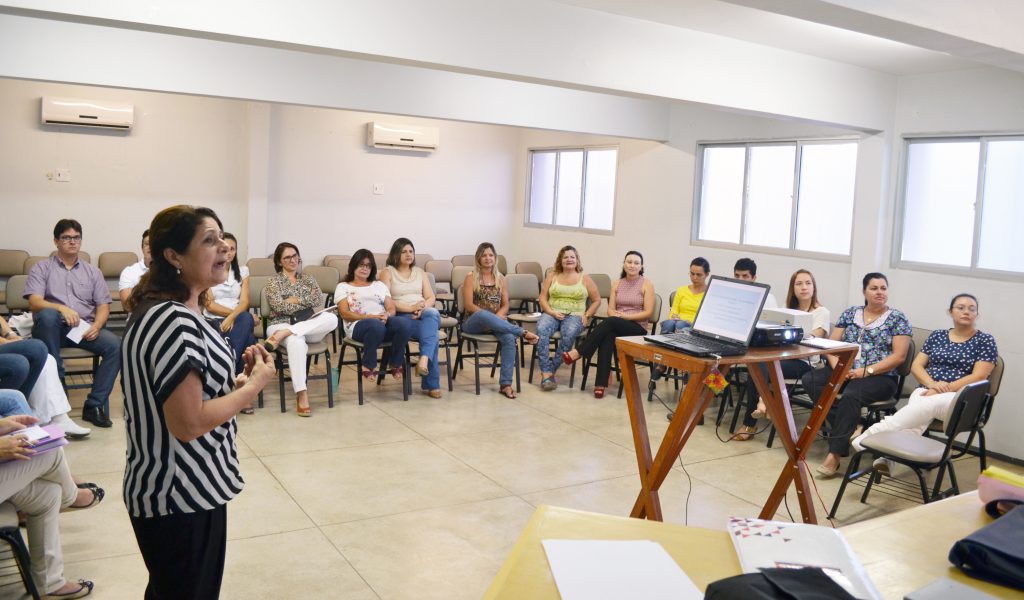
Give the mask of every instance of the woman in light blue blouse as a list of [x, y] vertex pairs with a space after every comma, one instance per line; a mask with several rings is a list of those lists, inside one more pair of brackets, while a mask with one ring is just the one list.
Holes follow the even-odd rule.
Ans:
[[[839, 318], [830, 336], [831, 339], [860, 345], [860, 350], [841, 390], [842, 396], [835, 401], [827, 418], [832, 425], [828, 456], [816, 470], [823, 479], [837, 475], [841, 456], [848, 452], [851, 437], [860, 419], [861, 407], [891, 397], [896, 393], [898, 376], [896, 370], [906, 359], [912, 332], [911, 324], [905, 314], [888, 306], [888, 280], [884, 274], [872, 272], [865, 275], [862, 281], [862, 289], [866, 304], [847, 308]], [[817, 401], [830, 378], [838, 360], [834, 355], [826, 355], [827, 363], [824, 368], [810, 371], [803, 376], [802, 381], [811, 398]]]

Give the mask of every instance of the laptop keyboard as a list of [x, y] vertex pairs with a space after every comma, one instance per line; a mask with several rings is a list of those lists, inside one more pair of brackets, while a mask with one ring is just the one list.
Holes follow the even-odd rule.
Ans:
[[720, 342], [712, 340], [707, 340], [688, 331], [678, 332], [665, 335], [665, 337], [674, 341], [682, 343], [704, 350], [713, 350], [721, 348], [725, 346]]

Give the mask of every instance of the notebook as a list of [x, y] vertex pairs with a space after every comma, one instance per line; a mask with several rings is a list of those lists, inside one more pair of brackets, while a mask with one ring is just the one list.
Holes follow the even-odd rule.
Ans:
[[696, 315], [693, 327], [684, 331], [665, 335], [651, 335], [643, 337], [646, 341], [696, 356], [723, 356], [742, 355], [746, 352], [770, 289], [770, 285], [712, 275]]

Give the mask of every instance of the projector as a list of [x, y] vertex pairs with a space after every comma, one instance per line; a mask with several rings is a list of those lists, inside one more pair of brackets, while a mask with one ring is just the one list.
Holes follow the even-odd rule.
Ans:
[[790, 325], [786, 325], [764, 321], [758, 321], [750, 345], [752, 347], [765, 347], [797, 344], [802, 340], [804, 331], [803, 328]]

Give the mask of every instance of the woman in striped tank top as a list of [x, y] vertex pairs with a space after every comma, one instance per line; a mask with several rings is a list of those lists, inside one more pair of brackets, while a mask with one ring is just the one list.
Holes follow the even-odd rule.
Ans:
[[544, 280], [538, 301], [543, 312], [537, 324], [538, 342], [536, 349], [542, 373], [541, 390], [550, 392], [558, 387], [553, 375], [561, 363], [557, 358], [553, 361], [550, 355], [550, 338], [556, 331], [560, 333], [557, 357], [573, 348], [577, 337], [589, 324], [590, 319], [600, 306], [600, 297], [597, 287], [590, 277], [583, 273], [583, 268], [576, 249], [572, 245], [562, 247], [557, 256], [553, 270]]
[[612, 357], [615, 351], [615, 339], [620, 336], [633, 336], [647, 334], [647, 323], [653, 316], [655, 297], [653, 284], [644, 276], [643, 257], [639, 252], [631, 250], [625, 255], [620, 279], [613, 282], [611, 294], [608, 305], [608, 318], [602, 321], [591, 333], [587, 335], [577, 349], [563, 353], [562, 358], [566, 364], [570, 364], [582, 357], [591, 357], [595, 351], [599, 354], [594, 394], [595, 398], [602, 398], [609, 381]]

